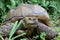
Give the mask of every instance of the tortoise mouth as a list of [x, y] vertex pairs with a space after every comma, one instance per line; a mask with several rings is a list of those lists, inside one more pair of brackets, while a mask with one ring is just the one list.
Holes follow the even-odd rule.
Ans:
[[37, 26], [37, 23], [28, 23], [30, 24], [26, 24], [34, 28], [38, 27]]

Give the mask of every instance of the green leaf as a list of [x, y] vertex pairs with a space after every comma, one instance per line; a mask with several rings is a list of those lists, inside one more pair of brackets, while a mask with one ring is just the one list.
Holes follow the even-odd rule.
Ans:
[[4, 8], [4, 4], [0, 1], [0, 8], [3, 9]]
[[12, 38], [12, 40], [13, 40], [19, 37], [26, 35], [26, 33], [21, 33], [23, 34], [20, 34]]
[[54, 40], [60, 40], [60, 35], [56, 37], [55, 36]]
[[44, 32], [43, 31], [40, 35], [40, 38], [43, 40], [45, 40], [46, 33]]
[[37, 35], [32, 37], [35, 39], [39, 38], [39, 35]]
[[30, 0], [33, 2], [39, 2], [36, 0]]
[[12, 28], [10, 33], [9, 36], [9, 40], [10, 40], [13, 35], [14, 34], [16, 30], [15, 30], [18, 22], [17, 20], [13, 26], [13, 28]]
[[10, 0], [12, 8], [13, 7], [15, 7], [15, 5], [16, 5], [14, 0]]
[[22, 1], [24, 0], [15, 0], [16, 4], [19, 5], [24, 2]]

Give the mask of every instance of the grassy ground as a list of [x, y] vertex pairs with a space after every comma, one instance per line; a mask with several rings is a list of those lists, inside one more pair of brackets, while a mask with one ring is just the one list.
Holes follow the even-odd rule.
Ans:
[[[60, 34], [60, 0], [10, 0], [4, 1], [6, 0], [0, 0], [0, 24], [5, 20], [7, 12], [13, 8], [14, 8], [22, 3], [37, 4], [45, 8], [49, 14], [51, 19], [51, 28], [52, 28], [59, 32]], [[60, 37], [57, 37], [53, 40], [60, 40]], [[22, 38], [24, 39], [20, 39], [23, 40], [28, 40], [26, 38]], [[35, 36], [35, 38], [38, 38], [38, 36]], [[46, 40], [44, 38], [43, 36], [43, 40]], [[44, 36], [43, 33], [42, 35]]]

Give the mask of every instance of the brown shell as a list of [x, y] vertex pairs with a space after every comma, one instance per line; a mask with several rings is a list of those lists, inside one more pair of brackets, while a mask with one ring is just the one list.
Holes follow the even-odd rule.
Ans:
[[25, 4], [21, 4], [21, 5], [16, 7], [16, 8], [9, 11], [7, 15], [6, 20], [11, 21], [15, 21], [19, 19], [21, 19], [26, 16], [28, 17], [29, 16], [38, 16], [36, 17], [40, 20], [38, 21], [41, 21], [47, 25], [50, 25], [50, 19], [48, 14], [46, 10], [42, 7], [38, 5]]

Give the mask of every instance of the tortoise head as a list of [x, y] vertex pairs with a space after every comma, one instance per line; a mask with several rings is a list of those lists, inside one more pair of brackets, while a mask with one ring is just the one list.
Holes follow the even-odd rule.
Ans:
[[37, 27], [37, 23], [36, 23], [38, 19], [37, 18], [37, 17], [32, 16], [34, 17], [30, 16], [28, 17], [24, 17], [24, 20], [25, 24], [29, 26], [34, 28], [35, 27], [36, 28]]

